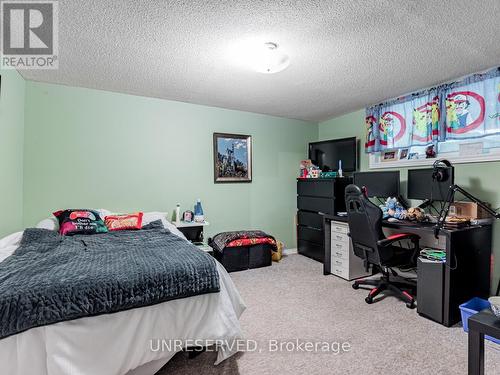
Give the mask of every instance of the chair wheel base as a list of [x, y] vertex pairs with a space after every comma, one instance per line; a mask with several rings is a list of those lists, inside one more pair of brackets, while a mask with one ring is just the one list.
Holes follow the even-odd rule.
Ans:
[[373, 302], [373, 298], [371, 297], [367, 297], [366, 296], [365, 301], [367, 304], [372, 304]]
[[407, 302], [406, 305], [406, 307], [410, 309], [414, 309], [416, 306], [415, 307], [415, 302], [413, 301], [409, 302]]
[[353, 283], [352, 286], [352, 288], [356, 290], [359, 289], [359, 284], [355, 283]]

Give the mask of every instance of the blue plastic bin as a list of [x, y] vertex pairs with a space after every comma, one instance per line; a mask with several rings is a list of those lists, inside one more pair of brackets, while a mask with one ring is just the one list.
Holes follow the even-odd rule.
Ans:
[[[486, 300], [476, 297], [460, 305], [462, 323], [464, 331], [468, 333], [468, 319], [473, 315], [485, 309], [490, 308], [490, 303]], [[485, 339], [489, 340], [496, 343], [496, 344], [500, 344], [500, 340], [485, 335]]]

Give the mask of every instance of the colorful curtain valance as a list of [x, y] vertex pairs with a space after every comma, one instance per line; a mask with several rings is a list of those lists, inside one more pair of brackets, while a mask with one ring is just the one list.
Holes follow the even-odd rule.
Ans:
[[366, 109], [366, 132], [365, 151], [369, 153], [389, 149], [428, 145], [449, 139], [466, 139], [486, 136], [500, 133], [500, 67], [486, 73], [472, 75], [460, 81], [417, 92], [384, 102]]

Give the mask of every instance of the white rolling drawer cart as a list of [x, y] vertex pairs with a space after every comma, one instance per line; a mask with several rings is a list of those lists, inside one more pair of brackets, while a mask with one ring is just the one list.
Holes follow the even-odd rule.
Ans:
[[351, 240], [348, 234], [349, 229], [347, 223], [333, 220], [330, 223], [330, 258], [325, 257], [325, 261], [330, 261], [330, 273], [347, 280], [351, 280], [369, 275], [369, 273], [364, 270], [363, 260], [354, 254]]

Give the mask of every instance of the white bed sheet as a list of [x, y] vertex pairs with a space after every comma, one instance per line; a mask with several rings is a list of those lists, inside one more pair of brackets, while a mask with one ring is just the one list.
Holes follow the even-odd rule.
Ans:
[[[116, 313], [78, 319], [32, 329], [0, 340], [0, 374], [19, 375], [140, 375], [153, 374], [172, 358], [176, 350], [157, 351], [157, 339], [204, 340], [223, 340], [227, 342], [243, 338], [239, 318], [245, 308], [244, 303], [231, 279], [223, 267], [217, 263], [220, 280], [220, 292], [195, 296]], [[17, 248], [23, 232], [19, 232], [0, 240], [0, 262]], [[219, 351], [215, 365], [237, 352], [228, 347]]]

